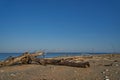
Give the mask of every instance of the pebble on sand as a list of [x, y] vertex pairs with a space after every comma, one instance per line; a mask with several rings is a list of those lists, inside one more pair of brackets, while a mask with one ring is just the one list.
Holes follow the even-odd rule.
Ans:
[[115, 66], [119, 66], [117, 63]]
[[101, 72], [104, 74], [105, 74], [105, 71]]
[[109, 70], [108, 69], [104, 70], [108, 72]]
[[15, 77], [16, 75], [12, 73], [11, 75], [10, 73], [10, 76]]

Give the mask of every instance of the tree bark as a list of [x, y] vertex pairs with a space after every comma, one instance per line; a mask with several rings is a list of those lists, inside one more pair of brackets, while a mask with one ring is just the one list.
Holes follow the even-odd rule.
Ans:
[[3, 66], [10, 66], [11, 65], [20, 63], [25, 64], [31, 63], [32, 59], [33, 60], [38, 56], [40, 56], [44, 54], [44, 52], [38, 52], [30, 54], [29, 52], [26, 52], [24, 53], [20, 56], [16, 57], [12, 57], [8, 58], [5, 60], [1, 62], [0, 63], [0, 67]]

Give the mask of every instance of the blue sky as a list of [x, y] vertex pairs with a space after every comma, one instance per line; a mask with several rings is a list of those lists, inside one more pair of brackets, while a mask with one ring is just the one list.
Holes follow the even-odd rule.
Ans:
[[120, 1], [118, 0], [0, 0], [0, 52], [21, 52], [31, 50], [31, 51], [43, 49], [47, 49], [50, 51], [73, 51], [90, 52], [94, 51], [95, 52], [120, 52]]

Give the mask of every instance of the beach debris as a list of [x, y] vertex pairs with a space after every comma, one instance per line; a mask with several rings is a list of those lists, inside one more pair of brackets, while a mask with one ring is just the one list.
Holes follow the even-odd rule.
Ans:
[[42, 65], [48, 65], [46, 64], [57, 65], [61, 65], [74, 67], [78, 67], [85, 68], [90, 67], [90, 63], [86, 61], [87, 62], [77, 62], [73, 60], [71, 62], [71, 58], [69, 62], [69, 58], [67, 59], [56, 59], [52, 58], [54, 59], [40, 59], [38, 60], [37, 58], [37, 61], [35, 61]]
[[49, 59], [45, 58], [37, 58], [37, 56], [40, 56], [44, 54], [45, 53], [41, 51], [39, 52], [32, 53], [26, 52], [21, 55], [22, 56], [15, 57], [11, 57], [11, 56], [2, 62], [0, 63], [0, 67], [7, 66], [9, 66], [19, 64], [30, 64], [34, 63], [44, 65], [44, 66], [49, 64], [52, 65], [61, 65], [66, 66], [77, 67], [86, 68], [90, 67], [90, 63], [88, 61], [84, 61], [83, 58], [79, 57], [73, 57], [59, 58], [53, 58]]
[[24, 64], [29, 64], [35, 59], [36, 59], [37, 56], [40, 56], [44, 54], [45, 53], [41, 51], [39, 52], [31, 53], [31, 54], [28, 52], [23, 53], [21, 56], [15, 57], [11, 57], [11, 56], [4, 60], [5, 61], [0, 62], [0, 67], [13, 65], [16, 64], [21, 64], [19, 63]]

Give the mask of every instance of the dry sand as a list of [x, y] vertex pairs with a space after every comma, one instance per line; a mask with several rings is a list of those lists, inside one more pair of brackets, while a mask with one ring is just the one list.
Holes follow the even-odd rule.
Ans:
[[[116, 54], [112, 55], [111, 54], [107, 55], [95, 55], [91, 57], [86, 57], [82, 58], [82, 59], [86, 61], [89, 61], [91, 66], [88, 68], [84, 68], [72, 67], [66, 66], [52, 65], [48, 65], [46, 66], [33, 64], [25, 65], [18, 65], [3, 67], [0, 68], [0, 80], [120, 80], [120, 54]], [[79, 58], [81, 58], [81, 57], [76, 57], [76, 61]]]

